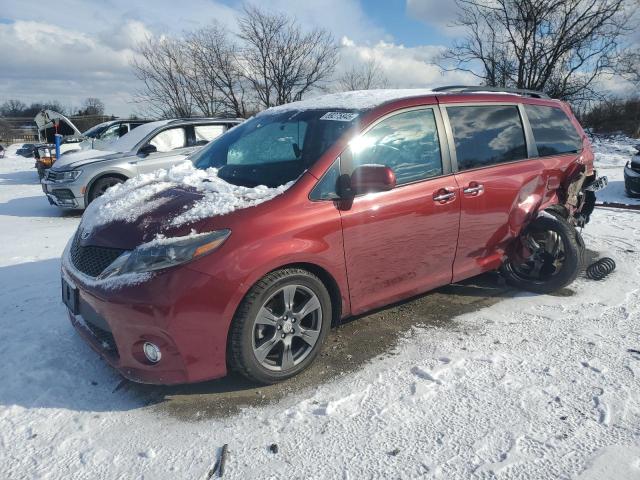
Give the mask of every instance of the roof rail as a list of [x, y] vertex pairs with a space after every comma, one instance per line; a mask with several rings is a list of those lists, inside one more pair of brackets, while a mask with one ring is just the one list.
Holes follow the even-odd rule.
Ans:
[[537, 98], [551, 98], [546, 94], [539, 91], [525, 89], [502, 87], [476, 86], [455, 85], [445, 86], [432, 89], [435, 92], [452, 92], [458, 93], [491, 92], [510, 93]]

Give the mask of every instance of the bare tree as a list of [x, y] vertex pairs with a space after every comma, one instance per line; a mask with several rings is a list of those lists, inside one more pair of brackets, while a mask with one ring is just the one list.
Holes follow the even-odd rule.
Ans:
[[252, 108], [250, 96], [247, 92], [248, 83], [243, 74], [241, 52], [239, 46], [230, 37], [227, 31], [219, 25], [215, 23], [189, 34], [186, 40], [191, 62], [191, 74], [189, 78], [190, 91], [199, 110], [206, 115], [229, 114], [239, 117], [246, 117]]
[[338, 82], [339, 89], [342, 91], [365, 90], [380, 88], [385, 88], [388, 84], [388, 79], [382, 70], [381, 66], [374, 57], [363, 64], [353, 66], [339, 77]]
[[266, 108], [299, 99], [314, 87], [323, 87], [325, 82], [330, 79], [338, 60], [338, 48], [332, 36], [327, 30], [319, 29], [304, 33], [296, 22], [288, 16], [279, 14], [269, 14], [257, 7], [247, 6], [240, 21], [240, 39], [244, 42], [243, 55], [245, 76], [257, 94], [259, 103]]
[[137, 52], [138, 56], [133, 58], [132, 65], [137, 78], [143, 82], [144, 88], [137, 96], [137, 100], [149, 106], [152, 113], [161, 117], [190, 117], [194, 112], [194, 101], [189, 88], [190, 81], [188, 77], [188, 55], [185, 55], [183, 42], [165, 37], [157, 39], [149, 38], [137, 46]]
[[4, 116], [10, 117], [14, 117], [21, 116], [26, 109], [27, 109], [27, 105], [21, 101], [16, 99], [10, 99], [3, 103], [0, 107], [0, 114]]
[[625, 8], [627, 0], [456, 0], [460, 12], [456, 24], [464, 28], [467, 34], [444, 55], [445, 60], [453, 61], [454, 68], [470, 72], [477, 76], [488, 86], [503, 86], [541, 90], [557, 98], [576, 101], [594, 98], [594, 81], [604, 72], [611, 71], [622, 36], [628, 32], [627, 21], [629, 15]]
[[105, 110], [105, 106], [103, 102], [99, 99], [94, 97], [90, 97], [85, 99], [82, 107], [78, 113], [81, 115], [103, 115]]
[[616, 72], [634, 84], [635, 86], [640, 87], [640, 48], [635, 49], [629, 49], [622, 54], [616, 70]]

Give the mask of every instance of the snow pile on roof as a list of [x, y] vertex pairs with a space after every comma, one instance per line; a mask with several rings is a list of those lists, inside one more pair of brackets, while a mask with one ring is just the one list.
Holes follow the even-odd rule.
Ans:
[[363, 90], [337, 93], [319, 96], [275, 107], [266, 110], [261, 114], [279, 113], [292, 110], [325, 109], [347, 109], [364, 110], [369, 109], [390, 101], [405, 98], [429, 95], [433, 95], [437, 92], [427, 89], [374, 89], [372, 90]]
[[233, 185], [219, 178], [216, 169], [212, 168], [205, 170], [197, 169], [189, 160], [168, 170], [162, 169], [150, 174], [141, 175], [111, 188], [103, 195], [90, 204], [83, 216], [82, 227], [89, 230], [116, 221], [133, 222], [166, 202], [168, 198], [154, 198], [160, 193], [171, 188], [182, 186], [192, 187], [202, 194], [202, 198], [198, 200], [168, 222], [171, 226], [177, 226], [214, 216], [224, 215], [239, 209], [255, 206], [269, 200], [282, 193], [293, 184], [293, 182], [274, 188], [259, 186], [252, 188]]

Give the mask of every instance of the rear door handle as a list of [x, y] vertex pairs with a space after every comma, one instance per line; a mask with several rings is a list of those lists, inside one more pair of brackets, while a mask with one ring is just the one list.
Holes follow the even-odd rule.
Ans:
[[463, 194], [467, 196], [476, 196], [484, 192], [484, 186], [481, 184], [476, 183], [478, 182], [473, 182], [469, 184], [469, 186], [463, 189]]
[[445, 188], [441, 188], [433, 194], [433, 201], [441, 203], [445, 203], [454, 199], [455, 197], [455, 192]]

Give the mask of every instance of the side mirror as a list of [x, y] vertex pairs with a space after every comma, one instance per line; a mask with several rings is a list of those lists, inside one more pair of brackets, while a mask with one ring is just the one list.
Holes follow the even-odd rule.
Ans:
[[153, 153], [157, 152], [157, 148], [153, 145], [151, 144], [147, 144], [139, 149], [138, 154], [138, 155], [147, 156], [152, 153]]
[[338, 182], [340, 196], [344, 198], [352, 197], [361, 194], [388, 191], [396, 187], [396, 177], [392, 169], [386, 166], [380, 165], [368, 164], [357, 167], [353, 172], [350, 177], [343, 175]]

